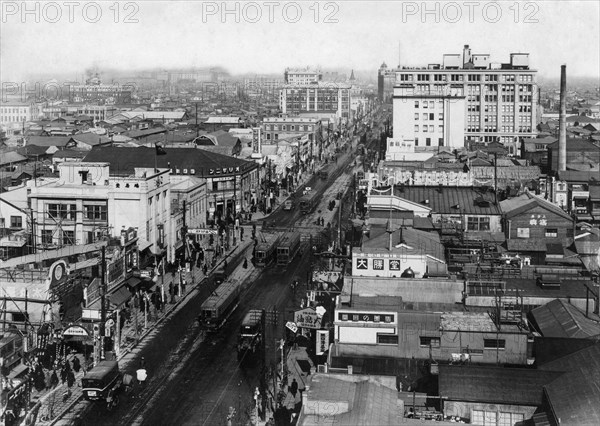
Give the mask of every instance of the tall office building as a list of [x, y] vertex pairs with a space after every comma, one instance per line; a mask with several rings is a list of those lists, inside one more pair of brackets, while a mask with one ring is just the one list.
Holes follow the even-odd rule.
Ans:
[[[458, 54], [444, 54], [442, 64], [430, 64], [425, 67], [403, 67], [392, 70], [396, 77], [394, 91], [394, 100], [405, 97], [407, 102], [414, 102], [420, 95], [424, 98], [452, 96], [459, 99], [464, 97], [464, 121], [465, 143], [468, 147], [469, 142], [500, 142], [508, 148], [510, 154], [519, 155], [520, 140], [536, 136], [536, 109], [538, 94], [536, 79], [537, 71], [529, 68], [529, 53], [511, 53], [509, 63], [498, 63], [490, 62], [490, 54], [472, 54], [469, 46], [465, 44], [462, 56]], [[380, 69], [380, 97], [386, 97], [381, 82], [390, 71]]]

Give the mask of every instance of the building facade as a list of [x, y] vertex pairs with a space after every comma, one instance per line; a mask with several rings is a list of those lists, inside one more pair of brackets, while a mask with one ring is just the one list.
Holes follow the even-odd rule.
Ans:
[[284, 73], [284, 80], [285, 84], [296, 85], [308, 85], [320, 82], [323, 76], [322, 72], [316, 70], [304, 69], [295, 69], [287, 68]]
[[[425, 95], [415, 94], [413, 89], [405, 87], [398, 87], [394, 89], [393, 104], [393, 128], [394, 138], [388, 139], [389, 144], [400, 139], [401, 141], [414, 140], [414, 148], [435, 149], [446, 146], [451, 149], [461, 149], [464, 145], [464, 139], [465, 97], [456, 93], [445, 96], [440, 94]], [[387, 153], [394, 154], [394, 146], [389, 146]]]
[[[538, 87], [536, 82], [537, 71], [529, 68], [529, 53], [511, 53], [509, 63], [491, 63], [489, 54], [472, 54], [469, 46], [465, 45], [462, 57], [458, 54], [448, 54], [444, 55], [442, 64], [431, 64], [426, 67], [413, 68], [405, 67], [393, 71], [396, 76], [396, 87], [401, 87], [407, 94], [412, 92], [412, 96], [442, 96], [452, 93], [465, 98], [464, 111], [464, 127], [466, 142], [500, 142], [508, 148], [510, 154], [518, 155], [521, 142], [524, 138], [530, 138], [536, 136]], [[380, 80], [387, 72], [380, 71]]]
[[39, 185], [30, 185], [29, 199], [34, 217], [36, 246], [41, 249], [48, 249], [71, 245], [88, 244], [93, 243], [105, 237], [120, 237], [122, 229], [136, 228], [140, 239], [146, 240], [154, 253], [161, 253], [168, 249], [169, 234], [171, 230], [171, 213], [170, 178], [168, 169], [136, 168], [133, 174], [125, 176], [116, 176], [110, 172], [110, 163], [80, 162], [66, 162], [58, 165], [59, 178], [44, 180]]
[[289, 84], [284, 86], [280, 92], [280, 109], [283, 114], [298, 115], [309, 113], [316, 115], [321, 114], [345, 121], [351, 119], [350, 100], [350, 92], [351, 86], [347, 84], [329, 83], [315, 83], [307, 85], [301, 84]]

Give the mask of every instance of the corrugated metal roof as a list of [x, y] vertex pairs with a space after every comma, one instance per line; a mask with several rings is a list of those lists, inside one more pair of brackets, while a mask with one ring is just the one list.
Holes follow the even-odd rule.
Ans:
[[[540, 331], [544, 337], [587, 338], [600, 335], [600, 323], [589, 318], [586, 318], [584, 313], [574, 306], [570, 305], [559, 299], [555, 299], [547, 304], [530, 311]], [[600, 321], [600, 316], [591, 315]]]
[[462, 365], [439, 365], [439, 392], [441, 397], [456, 401], [465, 401], [533, 406], [538, 406], [542, 404], [543, 392], [543, 386], [551, 382], [561, 375], [561, 372], [551, 371], [545, 371], [523, 368], [508, 368], [484, 366]]
[[560, 420], [562, 425], [596, 425], [600, 424], [600, 385], [600, 344], [596, 344], [543, 365], [539, 368], [544, 370], [555, 371], [562, 371], [566, 373], [544, 387], [555, 418]]
[[[402, 192], [399, 186], [394, 186], [394, 193], [395, 196], [414, 202], [419, 203], [432, 209], [433, 213], [452, 214], [456, 214], [501, 215], [500, 207], [494, 204], [494, 199], [493, 194], [482, 192], [470, 187], [436, 187], [414, 186], [403, 186]], [[479, 197], [488, 202], [488, 205], [484, 207], [474, 203]], [[426, 199], [429, 203], [425, 204]]]

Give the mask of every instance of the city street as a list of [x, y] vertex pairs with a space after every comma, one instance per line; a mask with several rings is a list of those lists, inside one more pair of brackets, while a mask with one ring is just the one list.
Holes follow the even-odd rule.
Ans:
[[[250, 263], [247, 270], [242, 270], [243, 257], [251, 258], [252, 246], [246, 244], [244, 253], [237, 252], [228, 262], [233, 275], [244, 277], [245, 282], [239, 305], [222, 329], [216, 334], [207, 334], [201, 330], [196, 320], [202, 303], [215, 288], [211, 279], [205, 280], [171, 316], [166, 319], [150, 338], [145, 340], [129, 355], [124, 372], [134, 375], [143, 356], [147, 367], [149, 378], [143, 389], [136, 386], [130, 394], [124, 394], [119, 406], [109, 413], [103, 404], [93, 404], [81, 401], [64, 419], [61, 424], [76, 422], [89, 425], [139, 424], [143, 425], [170, 424], [212, 425], [225, 423], [232, 407], [235, 411], [232, 424], [247, 424], [254, 409], [253, 393], [260, 383], [263, 372], [271, 381], [275, 374], [280, 356], [278, 340], [285, 336], [285, 322], [293, 319], [293, 311], [299, 308], [298, 301], [306, 288], [306, 279], [310, 264], [310, 251], [305, 249], [289, 267], [273, 266], [256, 270]], [[337, 169], [325, 180], [314, 177], [297, 189], [297, 199], [307, 185], [323, 197], [314, 212], [303, 216], [297, 208], [289, 212], [279, 208], [265, 219], [269, 224], [262, 232], [279, 232], [293, 226], [317, 235], [324, 227], [316, 225], [317, 218], [322, 217], [336, 226], [337, 212], [327, 210], [327, 204], [340, 191], [345, 191], [351, 183], [351, 173], [354, 169], [347, 166], [356, 159], [353, 148], [345, 153], [338, 153]], [[236, 346], [238, 330], [244, 315], [251, 309], [264, 309], [268, 312], [266, 330], [266, 348], [263, 361], [260, 352], [238, 362]], [[297, 279], [300, 283], [300, 289], [293, 293], [290, 284]]]

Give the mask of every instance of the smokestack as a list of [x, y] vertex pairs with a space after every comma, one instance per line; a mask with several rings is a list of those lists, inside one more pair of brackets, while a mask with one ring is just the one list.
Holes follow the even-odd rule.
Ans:
[[567, 94], [566, 83], [566, 65], [561, 65], [560, 99], [559, 128], [559, 136], [558, 167], [558, 171], [566, 171], [566, 98]]

